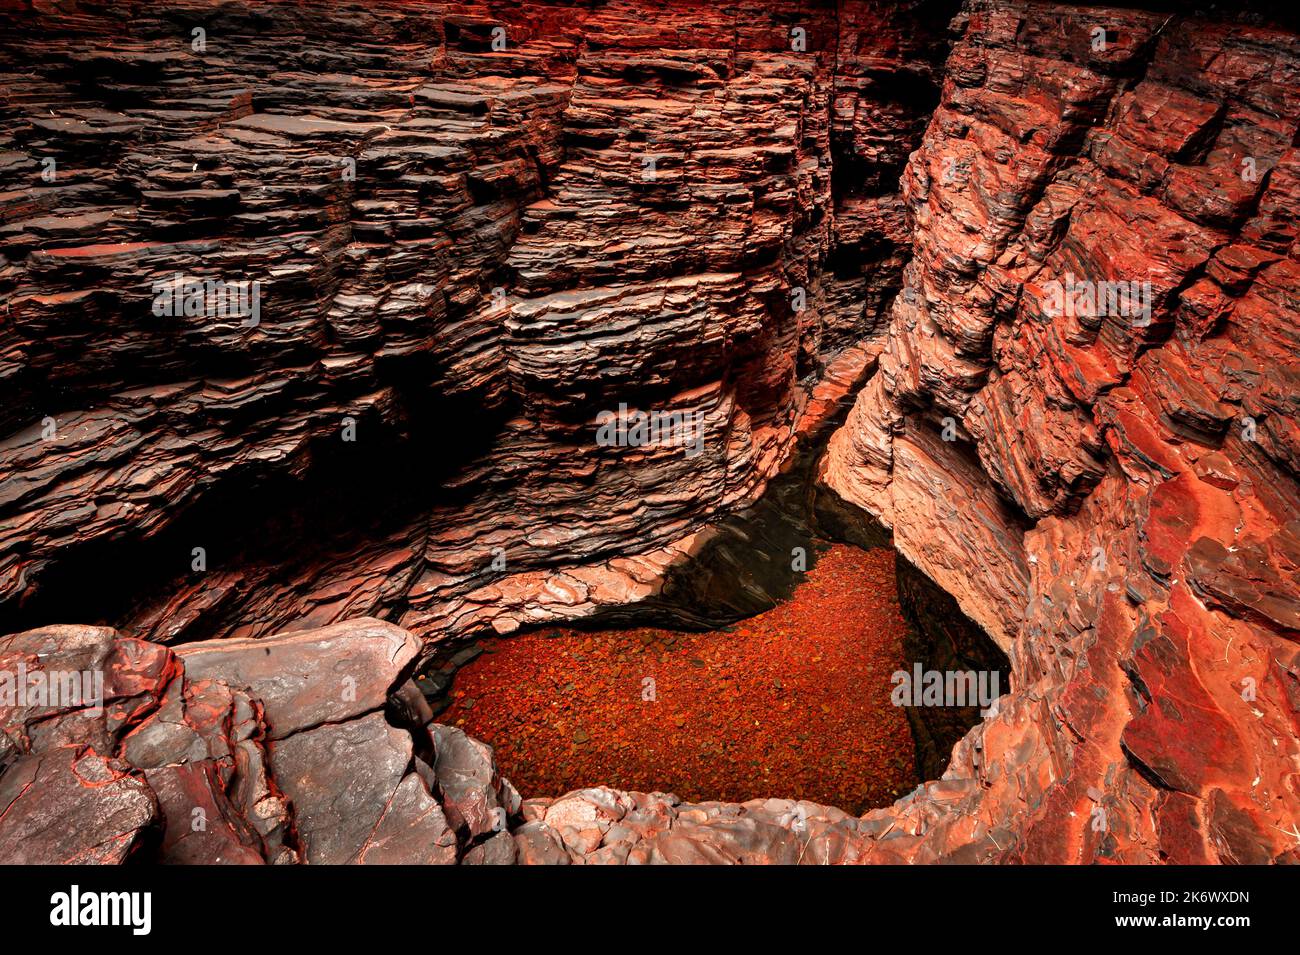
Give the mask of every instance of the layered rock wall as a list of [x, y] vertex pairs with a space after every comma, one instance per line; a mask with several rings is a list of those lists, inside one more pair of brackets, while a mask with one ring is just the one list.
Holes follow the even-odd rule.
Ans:
[[[907, 253], [897, 209], [897, 173], [936, 98], [948, 10], [941, 4], [900, 11], [887, 4], [709, 3], [515, 3], [219, 4], [187, 0], [167, 5], [84, 3], [0, 11], [4, 193], [0, 197], [2, 336], [0, 612], [10, 628], [76, 619], [104, 621], [161, 642], [266, 634], [374, 613], [431, 639], [587, 614], [653, 593], [662, 569], [691, 551], [710, 518], [754, 501], [792, 451], [811, 388], [835, 355], [873, 339]], [[698, 420], [704, 449], [598, 446], [597, 415], [624, 405]], [[176, 278], [260, 283], [259, 315], [155, 314], [156, 285]], [[125, 563], [134, 570], [125, 586], [103, 567]]]
[[[949, 60], [941, 104], [902, 179], [915, 250], [892, 314], [880, 368], [829, 447], [822, 476], [833, 489], [890, 525], [900, 551], [948, 591], [1011, 655], [1015, 690], [998, 717], [975, 730], [957, 749], [948, 775], [921, 809], [921, 839], [933, 846], [957, 837], [978, 857], [1040, 862], [1257, 862], [1296, 858], [1298, 634], [1297, 385], [1295, 187], [1300, 41], [1289, 30], [1158, 13], [999, 1], [967, 5], [963, 35]], [[1106, 283], [1137, 283], [1129, 301]]]

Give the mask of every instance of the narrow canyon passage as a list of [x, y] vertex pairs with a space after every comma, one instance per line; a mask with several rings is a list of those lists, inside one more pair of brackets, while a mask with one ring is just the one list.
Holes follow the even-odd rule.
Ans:
[[892, 549], [830, 545], [787, 602], [722, 630], [696, 633], [653, 628], [595, 631], [548, 629], [490, 642], [488, 650], [456, 673], [449, 707], [439, 718], [494, 746], [499, 770], [526, 794], [556, 794], [600, 784], [631, 791], [667, 791], [689, 801], [742, 801], [769, 796], [830, 804], [855, 814], [890, 803], [917, 784], [916, 756], [905, 710], [891, 702], [891, 674], [912, 666], [903, 646], [908, 626], [899, 606]]
[[[1064, 4], [1043, 0], [664, 0], [256, 0], [0, 3], [0, 815], [0, 861], [288, 864], [886, 863], [1113, 864], [1300, 863], [1300, 23], [1271, 5]], [[943, 683], [937, 700], [894, 698], [897, 671]], [[947, 693], [964, 678], [980, 679], [979, 706]]]

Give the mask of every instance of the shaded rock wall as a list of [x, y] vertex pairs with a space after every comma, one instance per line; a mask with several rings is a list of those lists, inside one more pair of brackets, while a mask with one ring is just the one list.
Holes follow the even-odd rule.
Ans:
[[[1015, 694], [957, 747], [947, 776], [901, 810], [917, 827], [894, 851], [1028, 862], [1257, 862], [1296, 859], [1298, 600], [1297, 385], [1295, 197], [1300, 42], [1294, 33], [1255, 22], [1228, 24], [1174, 14], [1010, 2], [968, 4], [963, 34], [949, 60], [941, 103], [902, 179], [915, 252], [892, 311], [879, 373], [863, 391], [822, 464], [825, 483], [893, 528], [898, 550], [951, 594], [1010, 653]], [[1150, 311], [1063, 306], [1054, 283], [1149, 282]]]
[[[990, 703], [1011, 690], [1009, 661], [988, 636], [962, 613], [955, 599], [938, 588], [931, 580], [899, 555], [896, 559], [897, 588], [901, 609], [911, 625], [904, 647], [904, 659], [921, 666], [921, 672], [932, 671], [947, 674], [974, 674], [977, 682], [983, 673]], [[917, 777], [922, 780], [938, 779], [946, 771], [954, 746], [987, 715], [972, 693], [961, 705], [932, 706], [907, 704], [906, 711], [916, 745]]]
[[[371, 613], [433, 638], [587, 614], [648, 595], [712, 517], [752, 503], [794, 448], [813, 385], [834, 355], [883, 331], [881, 316], [909, 252], [898, 214], [897, 173], [936, 99], [950, 5], [740, 3], [607, 3], [83, 3], [2, 10], [0, 290], [9, 320], [0, 329], [0, 619], [8, 630], [72, 618], [110, 623], [161, 642], [267, 634]], [[705, 452], [689, 458], [679, 448], [597, 447], [595, 417], [620, 405], [700, 415]], [[154, 284], [177, 276], [261, 282], [260, 317], [153, 314]], [[203, 547], [206, 571], [193, 571], [194, 548]]]

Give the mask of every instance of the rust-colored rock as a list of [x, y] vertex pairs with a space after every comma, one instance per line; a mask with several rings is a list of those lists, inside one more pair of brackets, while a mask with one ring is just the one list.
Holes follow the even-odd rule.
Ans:
[[[1300, 343], [1297, 337], [1300, 41], [1294, 29], [1248, 11], [1207, 15], [1021, 0], [675, 3], [225, 3], [172, 0], [146, 8], [79, 0], [0, 9], [0, 632], [0, 671], [102, 674], [99, 703], [0, 700], [0, 841], [7, 861], [346, 862], [1299, 862]], [[860, 819], [826, 807], [774, 800], [688, 805], [671, 796], [596, 789], [518, 799], [480, 744], [433, 729], [406, 678], [445, 641], [594, 616], [650, 599], [713, 538], [717, 521], [754, 503], [872, 368], [818, 467], [822, 488], [887, 525], [901, 554], [951, 595], [1011, 658], [1013, 693], [958, 745], [945, 776]], [[597, 442], [599, 416], [621, 407], [690, 416], [702, 448]], [[163, 312], [157, 299], [177, 277], [260, 285], [256, 308]]]
[[[1293, 447], [1297, 341], [1282, 288], [1294, 289], [1297, 250], [1290, 229], [1276, 225], [1277, 198], [1288, 186], [1300, 105], [1295, 96], [1300, 47], [1292, 32], [1129, 10], [1075, 10], [1037, 3], [971, 3], [937, 111], [903, 178], [915, 253], [893, 312], [880, 370], [829, 447], [821, 475], [832, 488], [892, 526], [899, 550], [947, 590], [1011, 652], [1015, 693], [957, 748], [946, 779], [920, 792], [903, 813], [924, 820], [923, 834], [896, 846], [905, 857], [1040, 862], [1252, 862], [1297, 860], [1296, 711], [1297, 478]], [[1129, 307], [1062, 308], [1060, 288], [1099, 282], [1147, 282]], [[1100, 50], [1087, 40], [1097, 24], [1113, 33]]]

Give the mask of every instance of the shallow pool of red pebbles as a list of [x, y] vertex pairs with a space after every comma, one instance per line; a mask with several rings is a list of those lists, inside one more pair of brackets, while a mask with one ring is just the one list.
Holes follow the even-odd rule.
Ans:
[[907, 628], [897, 602], [893, 550], [832, 545], [786, 603], [720, 632], [692, 633], [647, 628], [598, 632], [555, 629], [490, 642], [488, 651], [458, 672], [452, 690], [452, 704], [440, 717], [494, 746], [500, 770], [527, 796], [558, 795], [576, 788], [601, 784], [627, 790], [672, 792], [683, 799], [740, 801], [765, 796], [808, 799], [856, 813], [889, 803], [915, 786], [914, 747], [903, 709], [891, 705], [891, 673], [906, 668], [902, 641]]

